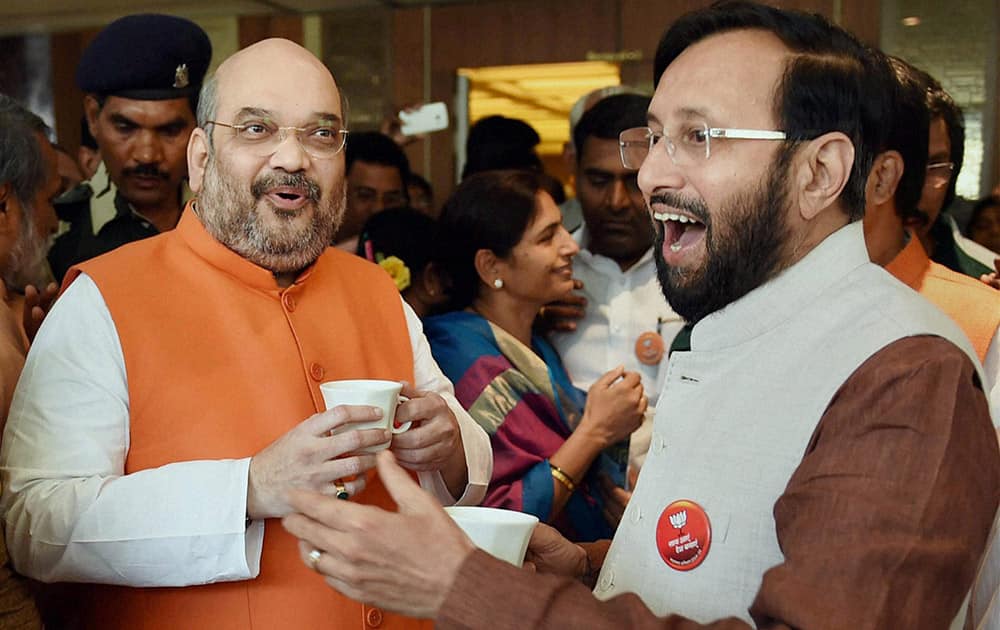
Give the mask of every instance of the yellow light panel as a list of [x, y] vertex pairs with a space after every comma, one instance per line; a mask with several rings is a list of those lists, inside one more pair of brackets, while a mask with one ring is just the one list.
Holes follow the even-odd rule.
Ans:
[[487, 116], [498, 115], [524, 120], [542, 136], [538, 151], [540, 155], [557, 155], [561, 153], [563, 145], [569, 138], [569, 111], [578, 98], [596, 89], [621, 84], [619, 64], [598, 61], [471, 68], [459, 68], [459, 75], [469, 78], [469, 115], [470, 125]]

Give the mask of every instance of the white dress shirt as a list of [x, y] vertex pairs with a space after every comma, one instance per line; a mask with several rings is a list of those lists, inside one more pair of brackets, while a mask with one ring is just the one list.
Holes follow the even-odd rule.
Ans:
[[[180, 586], [257, 577], [265, 527], [263, 520], [245, 525], [246, 501], [250, 457], [236, 460], [186, 461], [124, 475], [130, 439], [128, 386], [124, 358], [116, 328], [98, 287], [84, 274], [75, 281], [53, 307], [34, 342], [18, 385], [0, 451], [3, 492], [0, 502], [11, 557], [17, 570], [42, 581], [81, 581], [137, 586]], [[487, 436], [454, 399], [453, 388], [433, 360], [418, 317], [403, 303], [413, 353], [416, 388], [441, 393], [458, 418], [466, 453], [468, 484], [458, 503], [475, 505], [484, 496], [492, 471], [492, 455]], [[419, 473], [421, 485], [444, 503], [454, 502], [439, 473]]]
[[[582, 293], [587, 299], [585, 314], [573, 332], [554, 332], [550, 337], [560, 356], [574, 385], [585, 391], [607, 371], [619, 365], [640, 374], [649, 406], [643, 425], [631, 435], [629, 461], [634, 470], [640, 469], [648, 449], [655, 406], [667, 371], [667, 354], [671, 343], [685, 322], [667, 304], [657, 279], [652, 250], [647, 250], [640, 259], [625, 271], [612, 259], [589, 251], [587, 229], [585, 224], [572, 233], [581, 248], [574, 260], [574, 276], [584, 282]], [[647, 365], [638, 360], [635, 341], [645, 332], [658, 332], [663, 340], [663, 356], [657, 365]]]
[[[674, 337], [684, 324], [683, 319], [671, 310], [664, 297], [656, 277], [656, 271], [651, 249], [646, 251], [640, 259], [624, 272], [613, 259], [589, 251], [587, 229], [585, 224], [572, 234], [581, 248], [573, 263], [574, 276], [584, 282], [582, 293], [587, 299], [586, 313], [573, 332], [553, 332], [551, 339], [561, 357], [574, 385], [586, 391], [604, 373], [619, 365], [639, 373], [651, 406], [655, 405], [666, 372], [667, 352]], [[635, 350], [637, 338], [645, 332], [659, 332], [664, 342], [664, 355], [657, 365], [646, 365], [640, 362]]]

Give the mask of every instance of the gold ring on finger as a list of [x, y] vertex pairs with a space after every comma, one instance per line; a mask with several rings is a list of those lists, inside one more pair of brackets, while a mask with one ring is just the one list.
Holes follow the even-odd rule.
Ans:
[[335, 483], [335, 489], [336, 493], [335, 495], [337, 499], [345, 500], [349, 499], [350, 495], [345, 485], [339, 483]]

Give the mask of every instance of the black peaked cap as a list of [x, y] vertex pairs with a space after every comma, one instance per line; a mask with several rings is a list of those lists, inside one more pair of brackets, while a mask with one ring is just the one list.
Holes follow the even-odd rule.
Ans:
[[77, 69], [76, 84], [86, 93], [146, 100], [160, 100], [187, 97], [199, 91], [211, 60], [212, 48], [208, 36], [196, 23], [183, 18], [157, 14], [135, 14], [118, 19], [101, 30], [84, 52]]

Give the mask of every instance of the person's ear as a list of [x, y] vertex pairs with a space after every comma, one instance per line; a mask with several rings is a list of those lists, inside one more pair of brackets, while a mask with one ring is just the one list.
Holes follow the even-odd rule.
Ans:
[[14, 191], [13, 186], [9, 181], [0, 186], [0, 234], [5, 234], [9, 232], [12, 226], [13, 217], [10, 211], [13, 205], [18, 203]]
[[90, 133], [93, 138], [98, 138], [98, 120], [101, 110], [101, 106], [95, 96], [91, 94], [84, 95], [84, 111]]
[[574, 173], [577, 166], [577, 154], [572, 138], [569, 141], [565, 142], [563, 147], [562, 158], [567, 171], [570, 173]]
[[187, 147], [187, 151], [189, 186], [192, 192], [197, 194], [202, 190], [204, 175], [211, 153], [209, 142], [208, 132], [197, 126], [192, 132]]
[[828, 208], [837, 204], [840, 195], [849, 180], [853, 166], [855, 149], [850, 139], [841, 132], [829, 132], [810, 141], [800, 150], [795, 163], [796, 196], [800, 215], [805, 221], [811, 221]]
[[435, 262], [428, 262], [420, 275], [420, 290], [425, 294], [430, 303], [439, 303], [444, 300], [448, 296], [450, 284], [445, 277], [445, 272]]
[[905, 167], [901, 153], [891, 149], [876, 156], [866, 184], [866, 207], [881, 206], [892, 201]]
[[474, 266], [481, 281], [489, 287], [493, 287], [495, 280], [500, 279], [500, 272], [501, 262], [492, 250], [486, 249], [478, 249], [474, 257]]

